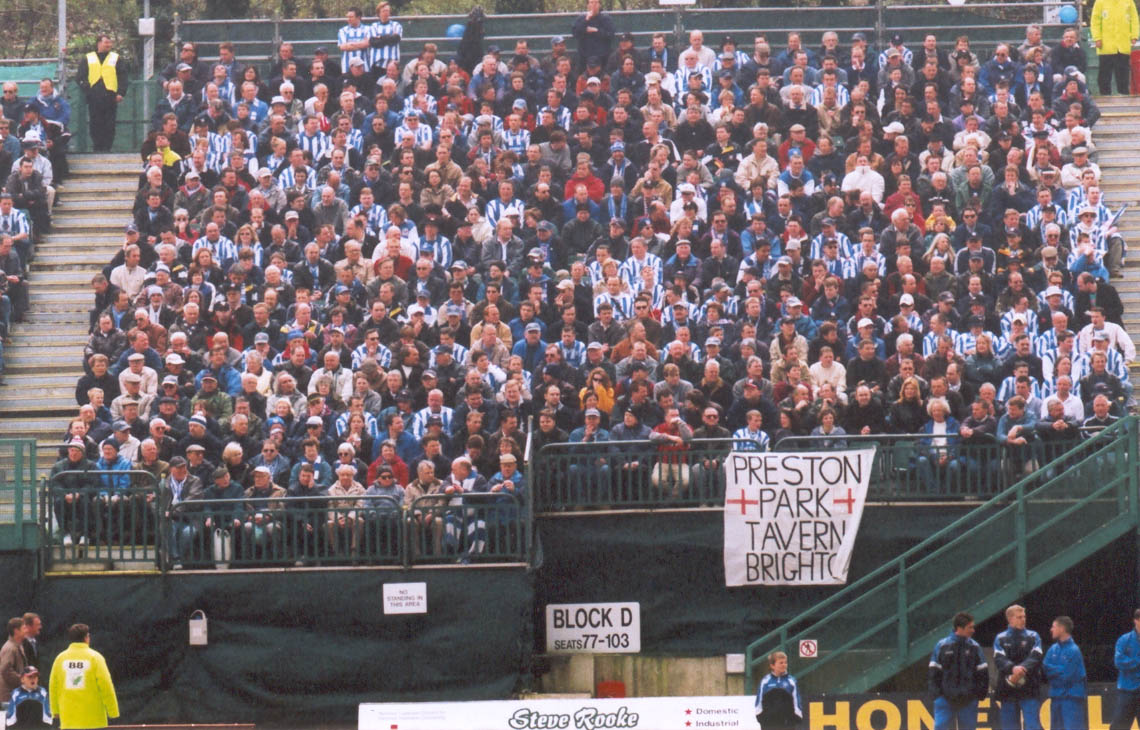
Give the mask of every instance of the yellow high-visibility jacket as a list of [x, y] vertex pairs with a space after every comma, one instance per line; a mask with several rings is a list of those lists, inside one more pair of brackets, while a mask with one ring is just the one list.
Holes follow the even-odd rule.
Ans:
[[62, 729], [81, 728], [101, 728], [108, 726], [108, 718], [115, 718], [120, 715], [114, 686], [104, 657], [85, 643], [78, 642], [72, 644], [55, 659], [50, 676], [49, 693], [52, 714], [60, 718]]
[[1140, 37], [1140, 21], [1134, 0], [1096, 0], [1091, 12], [1090, 25], [1091, 36], [1094, 42], [1100, 41], [1102, 45], [1097, 50], [1097, 54], [1131, 54], [1131, 41]]

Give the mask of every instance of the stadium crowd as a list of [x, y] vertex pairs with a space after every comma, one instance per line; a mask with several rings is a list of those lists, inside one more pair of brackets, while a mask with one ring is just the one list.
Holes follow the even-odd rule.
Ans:
[[[285, 42], [268, 68], [242, 64], [224, 42], [217, 62], [202, 61], [190, 42], [162, 75], [163, 91], [141, 150], [144, 168], [121, 250], [91, 282], [96, 295], [74, 419], [55, 471], [143, 469], [162, 479], [162, 507], [205, 496], [248, 497], [247, 528], [270, 498], [321, 494], [359, 501], [368, 494], [405, 503], [433, 494], [458, 505], [471, 492], [522, 495], [527, 429], [535, 444], [646, 440], [663, 453], [686, 451], [694, 438], [733, 438], [749, 448], [775, 448], [785, 436], [924, 433], [928, 469], [943, 475], [966, 444], [998, 444], [1025, 470], [1035, 468], [1034, 443], [1078, 438], [1123, 416], [1133, 396], [1128, 367], [1137, 355], [1109, 276], [1119, 273], [1127, 250], [1101, 188], [1092, 131], [1100, 113], [1084, 82], [1085, 58], [1073, 27], [1051, 48], [1032, 24], [1021, 41], [981, 50], [961, 35], [948, 48], [931, 35], [872, 46], [863, 32], [808, 47], [798, 33], [723, 39], [715, 49], [693, 30], [678, 55], [660, 32], [642, 48], [591, 0], [572, 28], [577, 53], [558, 35], [540, 56], [522, 38], [508, 51], [492, 45], [470, 70], [429, 43], [410, 50], [384, 2], [372, 23], [352, 9], [334, 47], [302, 61]], [[70, 482], [113, 496], [129, 479]]]
[[28, 309], [27, 266], [34, 257], [35, 243], [50, 227], [56, 188], [60, 186], [67, 171], [66, 159], [71, 111], [69, 102], [58, 93], [52, 80], [43, 78], [35, 96], [22, 100], [16, 82], [3, 82], [0, 100], [0, 180], [4, 181], [0, 194], [0, 384], [4, 383], [4, 345], [10, 344], [11, 323], [23, 321]]

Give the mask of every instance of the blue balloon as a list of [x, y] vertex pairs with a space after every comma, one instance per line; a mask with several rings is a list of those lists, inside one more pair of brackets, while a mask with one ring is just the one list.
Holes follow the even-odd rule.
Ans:
[[1078, 18], [1078, 11], [1073, 5], [1065, 5], [1059, 9], [1059, 20], [1064, 23], [1075, 23]]
[[460, 38], [463, 36], [465, 29], [465, 25], [460, 23], [456, 23], [449, 26], [446, 31], [447, 38]]

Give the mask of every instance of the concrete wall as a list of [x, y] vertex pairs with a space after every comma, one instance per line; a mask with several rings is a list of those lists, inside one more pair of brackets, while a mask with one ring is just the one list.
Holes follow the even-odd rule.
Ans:
[[747, 692], [744, 673], [727, 673], [725, 656], [703, 657], [667, 657], [636, 655], [577, 655], [553, 656], [544, 657], [550, 670], [539, 679], [539, 691], [546, 693], [595, 693], [599, 683], [606, 681], [617, 681], [624, 683], [626, 696], [709, 696], [743, 694]]

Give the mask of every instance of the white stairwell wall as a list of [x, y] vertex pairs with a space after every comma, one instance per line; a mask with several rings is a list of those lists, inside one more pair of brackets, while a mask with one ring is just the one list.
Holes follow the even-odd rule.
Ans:
[[[1118, 290], [1124, 306], [1124, 327], [1136, 342], [1140, 337], [1140, 97], [1117, 96], [1097, 98], [1097, 102], [1104, 114], [1093, 129], [1093, 138], [1098, 154], [1097, 162], [1102, 170], [1101, 187], [1105, 195], [1106, 204], [1115, 212], [1122, 204], [1130, 207], [1118, 225], [1130, 251], [1127, 258], [1122, 277], [1111, 282]], [[1140, 362], [1133, 365], [1131, 373], [1133, 382], [1140, 393]]]
[[[75, 385], [82, 373], [82, 352], [87, 340], [88, 314], [94, 303], [90, 280], [112, 258], [123, 242], [124, 227], [129, 221], [142, 163], [135, 154], [74, 155], [71, 159], [71, 174], [58, 194], [59, 203], [53, 212], [53, 231], [41, 239], [29, 269], [30, 307], [25, 322], [12, 325], [12, 343], [5, 348], [5, 385], [0, 387], [0, 438], [31, 437], [37, 440], [38, 473], [43, 477], [57, 458], [57, 451], [70, 418], [76, 414]], [[10, 454], [0, 454], [0, 470], [11, 470]], [[0, 504], [0, 522], [10, 519], [10, 505]]]

